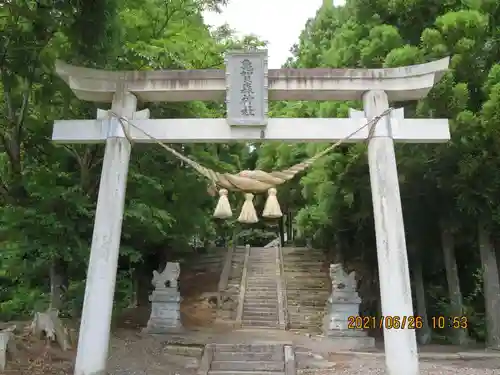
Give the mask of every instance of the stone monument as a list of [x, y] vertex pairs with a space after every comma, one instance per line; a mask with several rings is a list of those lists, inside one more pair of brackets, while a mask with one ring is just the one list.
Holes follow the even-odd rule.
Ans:
[[155, 289], [151, 295], [150, 300], [152, 305], [150, 317], [146, 328], [146, 332], [153, 333], [162, 333], [175, 332], [181, 330], [182, 326], [180, 316], [180, 304], [181, 300], [180, 293], [178, 289], [178, 280], [180, 273], [180, 267], [178, 262], [170, 262], [166, 264], [164, 271], [160, 273], [155, 270], [153, 274], [152, 284], [154, 285]]
[[352, 346], [356, 348], [370, 346], [374, 344], [373, 339], [368, 337], [366, 333], [361, 329], [356, 329], [356, 317], [359, 317], [359, 307], [361, 300], [357, 292], [355, 275], [354, 271], [348, 274], [344, 270], [342, 264], [330, 264], [330, 276], [332, 284], [332, 291], [327, 304], [327, 313], [324, 320], [324, 335], [330, 337], [341, 337], [358, 338], [361, 340], [354, 340]]

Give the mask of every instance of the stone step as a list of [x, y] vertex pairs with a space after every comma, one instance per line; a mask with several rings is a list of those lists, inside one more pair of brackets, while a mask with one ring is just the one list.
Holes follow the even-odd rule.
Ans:
[[277, 297], [278, 299], [277, 293], [271, 294], [261, 294], [253, 292], [254, 293], [248, 293], [245, 295], [244, 302], [246, 304], [256, 305], [260, 305], [260, 301], [264, 301], [265, 304], [271, 304], [269, 303], [277, 304]]
[[291, 306], [293, 307], [289, 307], [288, 311], [293, 314], [298, 314], [296, 315], [303, 314], [315, 314], [320, 312], [324, 312], [324, 307], [317, 307], [313, 308], [309, 307], [305, 307], [295, 306]]
[[283, 353], [283, 348], [281, 345], [273, 343], [255, 343], [251, 344], [239, 343], [229, 343], [225, 344], [216, 344], [215, 348], [214, 353], [225, 352], [241, 352], [245, 353], [252, 352], [252, 353], [259, 352], [276, 352]]
[[330, 295], [330, 291], [325, 288], [324, 290], [315, 289], [315, 290], [308, 289], [304, 289], [301, 294], [299, 291], [292, 290], [286, 289], [288, 295], [298, 299], [311, 300], [317, 300], [318, 296], [321, 297], [329, 296]]
[[284, 353], [279, 351], [273, 351], [269, 352], [215, 352], [214, 355], [213, 360], [222, 361], [284, 361]]
[[326, 305], [326, 297], [324, 301], [294, 301], [289, 298], [288, 299], [288, 307], [291, 309], [297, 306], [300, 307], [304, 308], [304, 307], [317, 309], [324, 308]]
[[244, 302], [243, 308], [258, 309], [277, 309], [278, 307], [278, 303], [276, 299], [274, 301], [263, 303], [258, 301], [256, 302], [252, 301], [250, 302], [246, 300]]
[[252, 290], [250, 289], [259, 290], [264, 290], [262, 291], [269, 290], [276, 290], [277, 288], [277, 284], [275, 281], [274, 285], [261, 285], [257, 283], [249, 283], [247, 282], [246, 286], [246, 290]]
[[246, 289], [246, 293], [250, 293], [250, 294], [254, 293], [258, 293], [267, 294], [265, 293], [271, 294], [276, 293], [277, 288], [276, 286], [273, 288], [264, 288], [260, 287], [252, 286], [247, 285], [245, 291]]
[[278, 304], [276, 300], [273, 305], [273, 303], [261, 304], [263, 303], [250, 303], [244, 302], [243, 306], [245, 311], [261, 312], [265, 313], [266, 312], [273, 312], [278, 311]]
[[252, 299], [263, 300], [270, 300], [275, 299], [279, 296], [276, 292], [277, 291], [271, 292], [254, 291], [250, 291], [245, 293], [245, 299], [249, 299], [254, 300]]
[[321, 276], [315, 276], [311, 274], [310, 277], [294, 276], [290, 275], [289, 273], [285, 273], [285, 279], [290, 282], [293, 283], [300, 284], [298, 283], [306, 284], [310, 283], [311, 284], [321, 283], [329, 281], [329, 279], [325, 277]]
[[270, 270], [260, 273], [262, 272], [258, 272], [248, 273], [247, 275], [248, 277], [255, 280], [266, 281], [270, 282], [271, 281], [275, 279], [275, 269], [271, 270]]
[[275, 288], [274, 290], [268, 289], [263, 289], [254, 288], [250, 289], [246, 289], [245, 296], [255, 296], [261, 298], [266, 298], [264, 297], [272, 298], [276, 296], [277, 291]]
[[260, 288], [253, 286], [249, 286], [248, 283], [245, 289], [245, 295], [256, 295], [260, 297], [260, 298], [264, 298], [263, 296], [267, 294], [269, 297], [267, 298], [275, 298], [276, 293], [277, 291], [277, 287], [273, 289], [267, 288]]
[[272, 307], [277, 306], [278, 303], [277, 298], [277, 294], [274, 294], [274, 296], [266, 295], [261, 298], [258, 297], [260, 296], [254, 295], [246, 295], [243, 301], [244, 305], [259, 307]]
[[287, 289], [292, 290], [300, 291], [301, 290], [327, 290], [331, 288], [331, 283], [321, 282], [309, 283], [304, 285], [304, 283], [296, 282], [285, 279], [287, 287]]
[[305, 289], [302, 293], [298, 293], [298, 291], [290, 290], [286, 289], [288, 295], [294, 297], [294, 298], [307, 301], [308, 300], [318, 300], [318, 296], [321, 297], [329, 296], [331, 294], [330, 291], [325, 288], [324, 290], [309, 290]]
[[257, 284], [249, 284], [247, 283], [246, 287], [246, 291], [266, 291], [275, 292], [277, 288], [277, 284], [275, 283], [274, 285], [270, 286], [264, 286]]
[[267, 321], [247, 320], [243, 320], [242, 318], [242, 324], [243, 326], [252, 327], [259, 328], [257, 327], [266, 328], [277, 328], [278, 326], [278, 321]]
[[280, 361], [217, 361], [213, 360], [211, 364], [210, 369], [215, 371], [222, 370], [229, 371], [227, 370], [244, 371], [284, 371], [284, 362]]
[[246, 305], [245, 307], [244, 305], [245, 311], [259, 313], [277, 312], [277, 306], [273, 307], [262, 307], [259, 305]]
[[269, 269], [276, 268], [276, 262], [273, 258], [273, 260], [265, 260], [267, 261], [261, 260], [249, 259], [249, 262], [248, 267], [250, 268], [257, 269], [261, 268], [265, 269]]
[[285, 375], [285, 372], [281, 371], [275, 372], [274, 370], [273, 372], [267, 371], [235, 371], [231, 370], [227, 371], [213, 371], [211, 370], [207, 373], [210, 375]]
[[252, 307], [258, 309], [268, 309], [272, 308], [276, 309], [278, 304], [277, 298], [276, 294], [273, 298], [262, 299], [254, 297], [255, 298], [247, 298], [246, 296], [243, 302], [245, 307]]
[[277, 304], [276, 304], [272, 306], [266, 306], [266, 309], [263, 309], [261, 305], [251, 305], [245, 304], [243, 308], [243, 311], [246, 311], [252, 313], [256, 313], [261, 312], [265, 314], [267, 312], [271, 313], [272, 312], [277, 312], [278, 308]]
[[319, 275], [312, 272], [309, 273], [309, 277], [303, 276], [297, 273], [295, 275], [294, 273], [285, 271], [285, 277], [287, 280], [301, 282], [305, 283], [309, 282], [312, 283], [328, 281], [330, 279], [329, 278], [323, 275]]
[[253, 273], [249, 272], [247, 275], [248, 279], [253, 280], [257, 280], [267, 282], [271, 282], [271, 281], [276, 279], [275, 272], [275, 270], [271, 270], [263, 273], [256, 273], [258, 272]]
[[247, 283], [252, 283], [262, 285], [276, 285], [276, 280], [277, 280], [276, 276], [273, 275], [273, 277], [271, 277], [264, 279], [259, 278], [250, 276], [247, 277]]
[[318, 309], [317, 311], [305, 311], [295, 312], [291, 310], [288, 310], [288, 315], [291, 319], [298, 320], [311, 321], [315, 319], [318, 319], [324, 316], [324, 312]]
[[244, 310], [243, 312], [242, 319], [245, 320], [254, 320], [259, 321], [263, 320], [270, 321], [278, 321], [278, 315], [276, 312], [270, 313], [261, 313], [249, 312]]

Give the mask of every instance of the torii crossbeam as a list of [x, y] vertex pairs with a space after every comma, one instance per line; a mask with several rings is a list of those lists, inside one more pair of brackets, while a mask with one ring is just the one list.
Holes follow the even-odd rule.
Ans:
[[[388, 102], [422, 99], [448, 68], [449, 58], [425, 64], [391, 69], [291, 69], [267, 70], [267, 51], [228, 54], [226, 70], [112, 72], [74, 67], [58, 62], [57, 72], [68, 84], [79, 99], [112, 103], [112, 112], [128, 119], [158, 140], [166, 142], [221, 142], [246, 141], [329, 142], [342, 139], [389, 108]], [[54, 122], [53, 141], [63, 143], [106, 143], [106, 148], [99, 191], [75, 369], [75, 375], [92, 375], [105, 373], [108, 350], [111, 316], [120, 241], [128, 166], [131, 147], [118, 121], [105, 111], [99, 111], [97, 120], [66, 120]], [[444, 119], [404, 119], [400, 110], [380, 120], [369, 139], [368, 156], [374, 211], [382, 308], [383, 316], [411, 316], [413, 312], [404, 227], [393, 141], [419, 143], [445, 142], [450, 139], [448, 121]], [[364, 112], [352, 111], [349, 119], [267, 119], [267, 98], [274, 100], [363, 100]], [[229, 119], [149, 119], [149, 111], [136, 111], [137, 100], [144, 102], [205, 100], [222, 100], [225, 93]], [[410, 329], [384, 330], [387, 375], [419, 375], [415, 331]], [[131, 126], [128, 130], [134, 142], [149, 144], [152, 140]], [[369, 129], [363, 129], [348, 141], [357, 142], [368, 140]]]

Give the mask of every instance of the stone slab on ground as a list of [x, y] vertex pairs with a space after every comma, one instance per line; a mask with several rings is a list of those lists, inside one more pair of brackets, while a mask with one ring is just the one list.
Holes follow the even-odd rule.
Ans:
[[198, 375], [221, 375], [225, 374], [230, 375], [295, 375], [295, 358], [293, 353], [287, 345], [282, 343], [260, 342], [253, 342], [249, 343], [215, 344], [207, 344], [198, 371]]

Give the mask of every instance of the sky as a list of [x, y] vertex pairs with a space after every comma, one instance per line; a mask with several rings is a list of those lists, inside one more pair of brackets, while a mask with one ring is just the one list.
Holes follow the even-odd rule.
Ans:
[[[230, 0], [229, 4], [221, 14], [206, 12], [204, 16], [206, 23], [213, 26], [219, 26], [226, 23], [239, 34], [253, 34], [264, 40], [268, 41], [269, 69], [280, 68], [290, 55], [289, 49], [297, 42], [300, 34], [309, 18], [314, 17], [324, 0]], [[343, 4], [345, 0], [331, 0], [337, 5]]]

